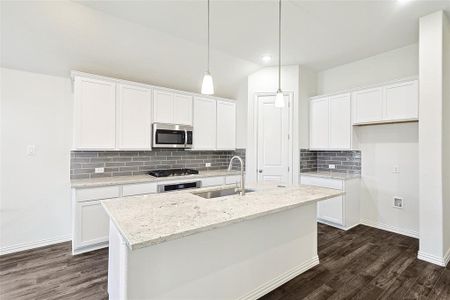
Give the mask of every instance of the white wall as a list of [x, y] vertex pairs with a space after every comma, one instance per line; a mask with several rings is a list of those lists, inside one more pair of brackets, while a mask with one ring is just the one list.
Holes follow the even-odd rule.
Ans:
[[[419, 227], [418, 212], [418, 141], [417, 124], [363, 126], [356, 129], [356, 136], [360, 142], [362, 162], [362, 178], [361, 219], [366, 224], [410, 235], [417, 236]], [[318, 73], [318, 90], [319, 94], [331, 93], [348, 89], [370, 85], [418, 75], [418, 45], [414, 44], [409, 46], [387, 52], [348, 64], [323, 71]], [[403, 196], [407, 206], [401, 210], [392, 207], [392, 200], [394, 196]], [[400, 168], [400, 174], [392, 174], [392, 167], [397, 164]]]
[[347, 89], [352, 88], [385, 82], [418, 74], [418, 44], [413, 44], [408, 46], [382, 53], [378, 55], [323, 71], [318, 73], [318, 94], [331, 93]]
[[310, 97], [311, 97], [317, 94], [317, 73], [314, 71], [302, 66], [300, 67], [299, 76], [299, 119], [299, 145], [300, 149], [305, 149], [309, 148], [309, 107]]
[[[372, 226], [381, 227], [404, 234], [417, 237], [419, 231], [418, 216], [419, 212], [418, 167], [418, 123], [405, 123], [371, 126], [362, 126], [356, 129], [356, 134], [359, 140], [362, 157], [362, 168], [361, 211], [362, 222]], [[393, 208], [393, 196], [404, 198], [404, 209]], [[392, 172], [393, 166], [398, 166], [400, 171], [399, 175]]]
[[236, 93], [233, 98], [236, 99], [236, 148], [246, 148], [247, 144], [247, 116], [248, 94], [248, 82], [246, 78], [239, 86]]
[[447, 250], [444, 254], [448, 257], [450, 256], [450, 182], [450, 21], [448, 15], [444, 20], [444, 48], [443, 52], [444, 56], [443, 58], [444, 62], [443, 67], [443, 110], [443, 153], [443, 183], [444, 215], [444, 251]]
[[[71, 239], [70, 165], [70, 151], [72, 132], [72, 108], [71, 85], [69, 78], [56, 77], [1, 68], [1, 162], [0, 237], [0, 253], [4, 253]], [[27, 156], [27, 145], [36, 145], [36, 152], [34, 156]]]
[[420, 18], [420, 70], [419, 74], [420, 84], [420, 112], [419, 127], [420, 153], [419, 176], [420, 183], [419, 187], [420, 193], [420, 233], [419, 258], [445, 266], [445, 254], [450, 255], [449, 248], [447, 244], [450, 231], [447, 232], [448, 226], [448, 202], [448, 179], [449, 171], [448, 160], [450, 151], [448, 137], [449, 130], [448, 125], [449, 110], [447, 106], [450, 99], [448, 92], [448, 80], [448, 70], [444, 71], [443, 68], [450, 54], [443, 51], [448, 50], [448, 46], [443, 44], [444, 26], [448, 37], [448, 24], [444, 12], [440, 11]]

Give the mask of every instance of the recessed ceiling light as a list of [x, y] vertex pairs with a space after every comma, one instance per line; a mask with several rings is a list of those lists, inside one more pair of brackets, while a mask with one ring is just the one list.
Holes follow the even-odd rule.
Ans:
[[267, 63], [271, 61], [271, 59], [272, 59], [270, 55], [263, 55], [262, 58], [261, 58], [264, 63]]
[[400, 3], [402, 4], [412, 1], [410, 0], [396, 0]]

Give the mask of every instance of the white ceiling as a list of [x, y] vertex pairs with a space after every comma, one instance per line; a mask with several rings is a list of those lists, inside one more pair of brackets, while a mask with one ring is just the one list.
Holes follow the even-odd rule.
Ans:
[[[284, 38], [283, 55], [285, 64], [305, 64], [319, 71], [328, 68], [414, 43], [418, 41], [418, 18], [440, 9], [450, 10], [450, 1], [399, 1], [395, 0], [379, 1], [315, 1], [283, 0], [283, 32]], [[275, 57], [271, 64], [276, 63], [277, 51], [277, 1], [225, 1], [211, 0], [211, 30], [213, 47], [229, 54], [262, 65], [261, 56], [267, 53]], [[200, 44], [206, 44], [206, 1], [79, 1], [84, 5], [100, 10], [112, 15]]]
[[[0, 1], [1, 11], [1, 46], [0, 61], [2, 66], [55, 75], [67, 76], [72, 69], [198, 92], [206, 60], [206, 1], [75, 1]], [[301, 1], [283, 0], [283, 64], [303, 64], [318, 70], [325, 69], [417, 42], [418, 38], [418, 18], [439, 9], [450, 11], [450, 1], [411, 1], [403, 4], [396, 0], [380, 1]], [[211, 4], [211, 40], [213, 49], [211, 67], [218, 95], [234, 97], [240, 84], [247, 75], [261, 67], [261, 55], [269, 53], [274, 58], [271, 64], [276, 63], [277, 35], [277, 2], [273, 0], [267, 1], [219, 1], [213, 0]]]

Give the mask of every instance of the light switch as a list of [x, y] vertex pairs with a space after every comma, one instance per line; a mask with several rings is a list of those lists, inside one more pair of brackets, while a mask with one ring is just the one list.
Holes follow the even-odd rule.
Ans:
[[335, 164], [329, 164], [328, 167], [330, 169], [335, 169], [336, 168]]
[[36, 146], [34, 145], [28, 145], [27, 148], [27, 156], [34, 156], [36, 153]]
[[104, 173], [104, 168], [102, 167], [98, 167], [100, 168], [95, 168], [95, 173]]
[[392, 171], [392, 173], [396, 174], [400, 173], [400, 169], [399, 165], [394, 165]]

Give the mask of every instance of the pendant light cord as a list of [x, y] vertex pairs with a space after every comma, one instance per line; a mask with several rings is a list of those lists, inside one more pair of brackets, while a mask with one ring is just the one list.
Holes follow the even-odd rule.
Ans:
[[207, 72], [210, 73], [210, 0], [208, 0], [207, 3], [207, 15], [208, 13], [207, 19], [207, 23], [208, 45], [208, 49], [207, 66]]
[[281, 91], [281, 0], [279, 0], [279, 25], [278, 23], [279, 29], [278, 36], [279, 34], [279, 41], [278, 46], [279, 56], [278, 75], [278, 91]]

